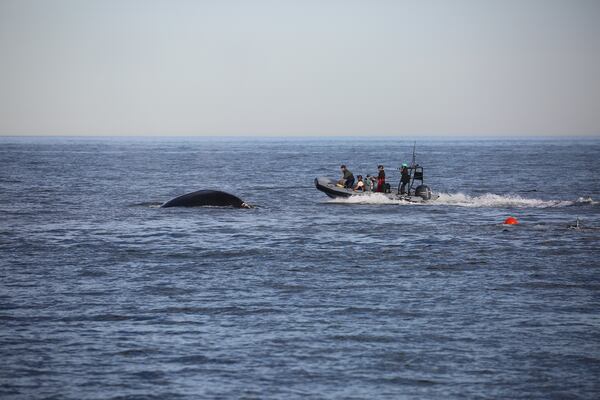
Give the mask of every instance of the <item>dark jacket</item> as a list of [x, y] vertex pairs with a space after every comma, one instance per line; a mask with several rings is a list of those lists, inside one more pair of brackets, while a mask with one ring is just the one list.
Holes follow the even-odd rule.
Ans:
[[401, 182], [404, 183], [409, 183], [410, 181], [410, 173], [407, 167], [403, 167], [401, 171]]

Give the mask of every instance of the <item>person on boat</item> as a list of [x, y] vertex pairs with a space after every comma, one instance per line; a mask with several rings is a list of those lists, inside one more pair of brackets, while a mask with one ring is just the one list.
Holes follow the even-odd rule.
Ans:
[[401, 169], [401, 183], [400, 194], [407, 194], [405, 189], [407, 184], [410, 183], [410, 173], [408, 169], [408, 165], [405, 163], [403, 163]]
[[379, 164], [378, 168], [377, 187], [377, 192], [384, 192], [385, 190], [385, 175], [384, 166]]
[[355, 179], [351, 171], [347, 169], [348, 168], [344, 165], [340, 165], [342, 166], [340, 168], [343, 174], [342, 180], [341, 178], [340, 182], [344, 185], [345, 188], [353, 188], [355, 180]]
[[368, 191], [369, 192], [373, 191], [374, 184], [373, 180], [375, 179], [369, 175], [367, 175], [364, 181], [364, 191]]
[[353, 188], [354, 191], [365, 191], [365, 183], [364, 183], [362, 175], [358, 175], [357, 178], [357, 182], [355, 186]]

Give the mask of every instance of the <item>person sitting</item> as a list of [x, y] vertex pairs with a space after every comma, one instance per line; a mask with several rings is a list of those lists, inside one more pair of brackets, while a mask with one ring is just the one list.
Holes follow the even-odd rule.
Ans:
[[358, 175], [357, 178], [357, 182], [355, 186], [353, 188], [354, 191], [365, 191], [365, 183], [364, 183], [362, 175]]
[[408, 169], [408, 167], [406, 163], [402, 163], [401, 174], [401, 183], [400, 194], [407, 194], [405, 188], [408, 183], [410, 183], [410, 173]]
[[346, 188], [353, 188], [355, 180], [355, 179], [351, 171], [347, 169], [346, 165], [341, 165], [340, 168], [343, 174], [343, 175], [342, 179], [338, 182], [341, 183]]

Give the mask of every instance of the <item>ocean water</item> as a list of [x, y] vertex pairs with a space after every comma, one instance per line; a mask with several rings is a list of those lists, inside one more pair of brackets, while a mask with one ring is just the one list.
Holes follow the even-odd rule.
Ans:
[[[231, 398], [456, 399], [598, 399], [600, 393], [600, 140], [425, 140], [417, 142], [417, 161], [424, 165], [426, 182], [441, 199], [428, 205], [400, 204], [375, 195], [366, 200], [331, 200], [313, 187], [314, 176], [338, 176], [341, 162], [357, 174], [375, 173], [377, 164], [385, 164], [389, 180], [398, 180], [397, 166], [411, 158], [412, 140], [158, 139], [0, 138], [0, 399], [227, 399]], [[257, 207], [249, 210], [224, 208], [160, 209], [160, 204], [176, 196], [199, 189], [227, 190]], [[501, 225], [509, 215], [521, 221], [516, 227]], [[580, 229], [568, 228], [579, 218]]]

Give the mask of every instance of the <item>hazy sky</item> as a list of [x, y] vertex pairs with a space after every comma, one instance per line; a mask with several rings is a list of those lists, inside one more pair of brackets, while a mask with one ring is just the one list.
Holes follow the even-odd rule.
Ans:
[[329, 1], [323, 0], [274, 1], [81, 0], [0, 0], [0, 134], [5, 135], [301, 135], [600, 135], [600, 0], [502, 0]]

